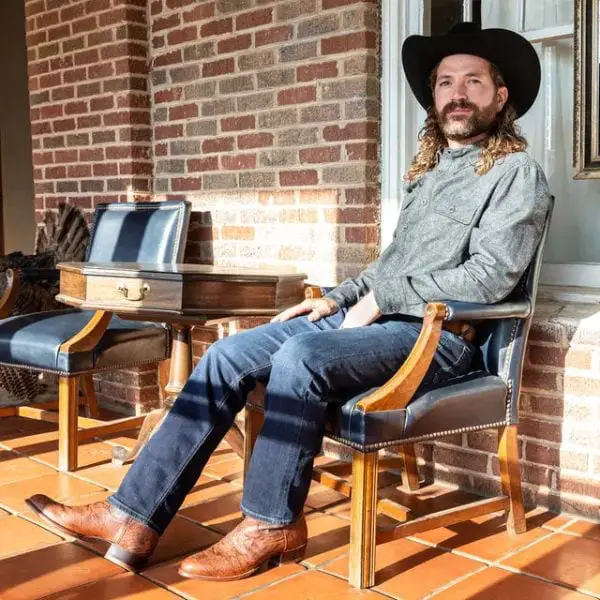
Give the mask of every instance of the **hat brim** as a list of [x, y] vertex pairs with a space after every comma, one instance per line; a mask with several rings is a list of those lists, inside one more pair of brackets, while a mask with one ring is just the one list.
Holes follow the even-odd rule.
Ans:
[[504, 29], [484, 29], [474, 33], [437, 36], [429, 36], [414, 35], [407, 38], [402, 46], [402, 63], [407, 80], [418, 102], [426, 109], [433, 105], [433, 97], [429, 82], [430, 73], [442, 59], [453, 54], [469, 54], [481, 57], [494, 64], [501, 73], [509, 93], [509, 101], [515, 109], [518, 117], [524, 115], [532, 106], [537, 96], [541, 80], [541, 70], [539, 58], [531, 43], [517, 33]]

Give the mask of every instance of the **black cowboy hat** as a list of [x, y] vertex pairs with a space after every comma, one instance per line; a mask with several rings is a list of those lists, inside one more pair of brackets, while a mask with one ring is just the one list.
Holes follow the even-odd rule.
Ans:
[[540, 86], [541, 74], [540, 62], [536, 52], [530, 42], [520, 35], [507, 29], [482, 29], [476, 23], [464, 22], [453, 26], [447, 34], [439, 36], [426, 36], [414, 35], [407, 38], [402, 46], [402, 60], [405, 73], [410, 86], [419, 103], [426, 109], [433, 105], [433, 98], [429, 80], [431, 72], [444, 57], [455, 54], [469, 54], [481, 57], [494, 64], [502, 75], [509, 92], [509, 101], [515, 109], [519, 117], [527, 112], [535, 100]]

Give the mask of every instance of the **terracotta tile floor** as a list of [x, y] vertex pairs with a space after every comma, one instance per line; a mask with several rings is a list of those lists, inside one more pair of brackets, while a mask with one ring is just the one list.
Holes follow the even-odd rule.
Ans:
[[[223, 600], [243, 597], [251, 600], [286, 599], [334, 600], [355, 599], [526, 600], [571, 600], [600, 597], [600, 524], [537, 510], [528, 515], [528, 532], [514, 539], [507, 537], [501, 515], [495, 514], [377, 546], [376, 583], [372, 590], [358, 591], [346, 584], [350, 522], [347, 498], [316, 483], [311, 488], [306, 509], [309, 537], [306, 555], [300, 563], [265, 569], [249, 579], [226, 583], [204, 582], [182, 578], [176, 573], [182, 558], [213, 543], [239, 522], [242, 463], [225, 444], [217, 451], [158, 546], [151, 562], [139, 575], [131, 574], [103, 558], [104, 545], [75, 541], [48, 529], [28, 510], [23, 500], [33, 493], [42, 492], [67, 503], [82, 504], [104, 498], [117, 488], [129, 467], [114, 468], [110, 463], [111, 444], [132, 442], [134, 436], [122, 435], [90, 442], [80, 449], [81, 468], [70, 475], [56, 472], [57, 435], [52, 426], [23, 418], [0, 419], [0, 600], [188, 599]], [[451, 488], [431, 486], [420, 491], [422, 502], [418, 505], [416, 496], [392, 485], [389, 477], [382, 477], [381, 495], [399, 500], [415, 512], [444, 509], [473, 497]], [[393, 523], [382, 517], [379, 524], [385, 528]]]

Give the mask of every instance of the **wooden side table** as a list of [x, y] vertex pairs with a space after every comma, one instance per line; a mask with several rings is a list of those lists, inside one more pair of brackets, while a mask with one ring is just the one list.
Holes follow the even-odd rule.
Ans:
[[[167, 323], [173, 330], [169, 379], [164, 391], [171, 397], [176, 396], [182, 389], [192, 370], [191, 331], [194, 325], [204, 324], [209, 320], [250, 316], [273, 316], [286, 308], [303, 300], [306, 275], [283, 269], [255, 269], [186, 264], [155, 264], [107, 262], [103, 263], [71, 263], [60, 263], [57, 267], [61, 272], [59, 301], [74, 307], [117, 314], [122, 318]], [[130, 451], [117, 446], [113, 452], [113, 462], [121, 464], [134, 458], [169, 410], [165, 407], [152, 411], [147, 415], [134, 448]], [[234, 424], [226, 439], [239, 456], [244, 455], [244, 436]]]

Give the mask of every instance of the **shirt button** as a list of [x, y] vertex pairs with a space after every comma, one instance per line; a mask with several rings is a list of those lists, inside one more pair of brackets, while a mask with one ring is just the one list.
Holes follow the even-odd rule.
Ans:
[[406, 231], [408, 229], [408, 225], [404, 224], [401, 229], [403, 230], [401, 231]]
[[448, 212], [452, 213], [456, 210], [454, 206], [450, 206], [448, 209]]

